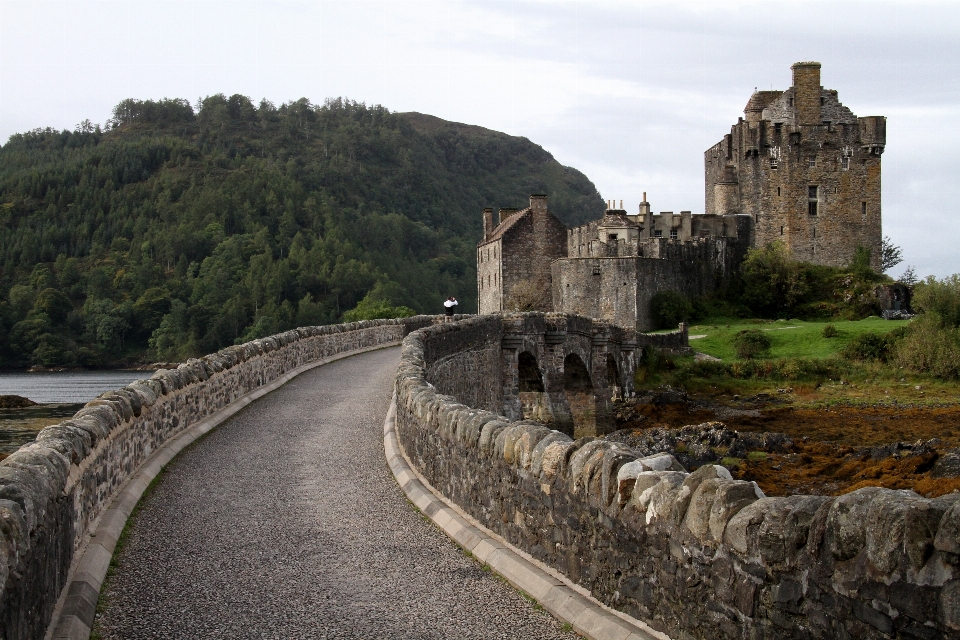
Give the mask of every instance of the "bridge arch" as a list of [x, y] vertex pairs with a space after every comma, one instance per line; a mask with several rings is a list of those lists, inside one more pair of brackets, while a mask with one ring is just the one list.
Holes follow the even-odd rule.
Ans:
[[570, 353], [565, 356], [563, 363], [563, 395], [570, 412], [572, 423], [573, 438], [577, 438], [597, 432], [597, 399], [595, 393], [594, 384], [589, 370], [583, 359], [576, 353]]
[[529, 350], [523, 350], [518, 354], [517, 363], [518, 395], [520, 414], [521, 418], [535, 420], [551, 426], [555, 421], [549, 396], [546, 392], [542, 368], [536, 355]]

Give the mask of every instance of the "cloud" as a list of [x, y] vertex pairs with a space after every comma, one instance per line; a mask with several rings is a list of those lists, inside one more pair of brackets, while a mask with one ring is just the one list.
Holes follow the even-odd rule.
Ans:
[[602, 195], [636, 204], [645, 190], [656, 209], [703, 211], [703, 151], [729, 131], [755, 87], [786, 89], [791, 83], [790, 64], [802, 60], [820, 60], [824, 87], [838, 89], [841, 101], [859, 115], [887, 115], [889, 128], [883, 180], [885, 229], [921, 273], [949, 274], [960, 269], [953, 251], [960, 151], [954, 126], [960, 105], [960, 6], [946, 2], [770, 2], [725, 0], [614, 2], [377, 0], [290, 2], [272, 1], [0, 2], [0, 141], [16, 132], [43, 126], [71, 128], [86, 117], [103, 123], [113, 106], [124, 98], [199, 97], [219, 92], [282, 101], [343, 96], [400, 111], [418, 111], [528, 137], [593, 179]]

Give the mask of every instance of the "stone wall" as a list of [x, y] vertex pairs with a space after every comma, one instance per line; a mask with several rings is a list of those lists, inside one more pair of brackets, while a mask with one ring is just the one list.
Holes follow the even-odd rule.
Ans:
[[[674, 291], [692, 299], [710, 295], [723, 290], [736, 274], [749, 246], [748, 241], [731, 238], [701, 238], [687, 242], [664, 239], [648, 239], [639, 244], [641, 257], [581, 258], [568, 258], [553, 261], [553, 307], [556, 311], [605, 319], [615, 325], [629, 330], [648, 331], [654, 328], [650, 311], [651, 298], [659, 291]], [[744, 228], [743, 237], [749, 238], [750, 221], [741, 216], [734, 216], [734, 220]]]
[[591, 591], [600, 601], [642, 619], [676, 638], [960, 638], [960, 493], [929, 500], [908, 491], [867, 488], [836, 498], [812, 496], [766, 498], [753, 483], [733, 480], [724, 468], [708, 464], [689, 475], [669, 454], [643, 458], [621, 445], [594, 438], [572, 439], [531, 420], [513, 421], [495, 413], [465, 405], [441, 390], [455, 387], [437, 377], [444, 369], [435, 368], [429, 381], [434, 341], [442, 336], [448, 356], [458, 333], [478, 335], [487, 317], [413, 332], [404, 341], [396, 383], [398, 436], [409, 458], [433, 486], [495, 532]]
[[398, 320], [366, 321], [341, 325], [303, 328], [240, 345], [183, 364], [174, 370], [159, 370], [149, 380], [141, 380], [92, 400], [71, 419], [42, 430], [35, 440], [0, 462], [0, 635], [7, 640], [42, 638], [63, 588], [74, 554], [123, 482], [163, 443], [192, 424], [220, 410], [243, 395], [300, 366], [345, 351], [398, 341], [410, 331], [433, 323], [432, 315]]

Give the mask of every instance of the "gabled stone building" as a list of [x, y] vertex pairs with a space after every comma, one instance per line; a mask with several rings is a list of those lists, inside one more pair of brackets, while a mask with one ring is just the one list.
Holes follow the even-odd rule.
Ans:
[[858, 245], [870, 250], [874, 269], [879, 269], [882, 237], [881, 220], [881, 155], [884, 151], [886, 119], [882, 116], [858, 117], [840, 102], [837, 91], [825, 89], [820, 85], [820, 62], [800, 62], [792, 65], [793, 86], [784, 91], [757, 91], [750, 97], [743, 115], [723, 139], [705, 152], [705, 213], [710, 214], [747, 214], [754, 220], [756, 247], [780, 239], [796, 260], [840, 267], [850, 264]]
[[567, 228], [547, 209], [547, 195], [530, 195], [529, 206], [523, 210], [500, 208], [496, 220], [493, 208], [485, 208], [483, 212], [484, 236], [478, 246], [477, 263], [479, 314], [496, 313], [507, 309], [510, 301], [522, 298], [525, 305], [537, 310], [550, 309], [551, 273], [550, 262], [566, 255]]

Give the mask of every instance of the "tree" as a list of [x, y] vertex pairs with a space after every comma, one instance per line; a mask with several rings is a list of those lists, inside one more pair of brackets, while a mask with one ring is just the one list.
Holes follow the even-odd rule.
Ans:
[[676, 328], [679, 323], [689, 319], [693, 310], [693, 305], [686, 297], [678, 293], [666, 290], [657, 292], [651, 299], [650, 306], [652, 320], [656, 329]]
[[919, 280], [912, 265], [908, 265], [906, 269], [899, 279], [899, 282], [906, 286], [908, 289], [912, 290], [915, 285], [919, 282]]
[[792, 261], [784, 244], [778, 241], [759, 248], [750, 249], [740, 271], [744, 287], [742, 296], [743, 302], [756, 314], [767, 317], [789, 313], [803, 298], [808, 293], [808, 286], [799, 263]]
[[882, 239], [881, 250], [881, 272], [886, 272], [898, 264], [902, 263], [902, 255], [901, 248], [893, 244], [891, 239], [887, 236]]

